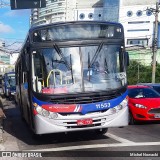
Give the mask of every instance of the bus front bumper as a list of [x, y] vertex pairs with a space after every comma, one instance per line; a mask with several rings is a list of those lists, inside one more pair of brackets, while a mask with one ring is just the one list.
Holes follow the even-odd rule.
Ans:
[[[37, 114], [34, 118], [35, 128], [35, 133], [38, 134], [43, 134], [54, 133], [65, 132], [78, 131], [95, 129], [99, 129], [113, 127], [120, 127], [127, 126], [128, 124], [128, 107], [126, 107], [124, 108], [118, 112], [111, 115], [107, 115], [107, 112], [105, 113], [88, 114], [84, 115], [79, 115], [65, 116], [61, 116], [56, 119], [50, 119]], [[86, 119], [88, 119], [89, 118], [93, 120], [93, 124], [91, 125], [78, 126], [77, 124], [77, 120]]]

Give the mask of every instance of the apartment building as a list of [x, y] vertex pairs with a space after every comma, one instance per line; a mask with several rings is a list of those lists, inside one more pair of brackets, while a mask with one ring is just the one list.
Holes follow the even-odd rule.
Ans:
[[[148, 9], [152, 8], [156, 8], [156, 4], [157, 0], [91, 0], [47, 0], [47, 7], [39, 9], [33, 9], [31, 16], [31, 25], [33, 26], [37, 25], [53, 23], [59, 21], [92, 20], [102, 20], [109, 21], [118, 22], [122, 23], [124, 27], [125, 37], [125, 41], [126, 47], [139, 46], [150, 49], [148, 52], [141, 50], [137, 51], [137, 54], [134, 50], [134, 53], [130, 52], [133, 59], [147, 61], [145, 62], [149, 64], [151, 61], [151, 50], [153, 39], [154, 27], [155, 15]], [[160, 64], [160, 52], [157, 55], [157, 60]], [[160, 40], [158, 40], [159, 45], [160, 47]]]
[[[154, 27], [155, 17], [154, 13], [150, 10], [151, 8], [155, 9], [157, 0], [133, 0], [135, 1], [127, 0], [120, 0], [119, 15], [119, 22], [123, 24], [124, 28], [125, 36], [125, 41], [126, 47], [130, 49], [129, 53], [130, 55], [130, 59], [134, 59], [145, 64], [150, 65], [152, 62], [152, 47], [154, 35]], [[160, 54], [158, 50], [157, 55], [157, 62], [160, 63]], [[134, 49], [134, 46], [139, 46], [140, 48], [141, 49], [133, 50], [132, 52], [132, 46]]]
[[53, 23], [59, 21], [66, 21], [85, 20], [102, 20], [103, 12], [103, 0], [91, 0], [93, 1], [87, 0], [46, 0], [47, 3], [45, 8], [37, 9], [32, 9], [31, 14], [31, 22], [30, 20], [31, 26]]

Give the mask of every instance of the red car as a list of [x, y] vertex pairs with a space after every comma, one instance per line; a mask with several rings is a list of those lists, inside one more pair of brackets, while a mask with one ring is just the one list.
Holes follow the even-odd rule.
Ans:
[[160, 121], [160, 94], [150, 87], [149, 86], [137, 85], [131, 85], [129, 86], [128, 87], [128, 93], [129, 99], [128, 104], [130, 113], [129, 120], [130, 124], [135, 124], [136, 121], [145, 121], [156, 120]]

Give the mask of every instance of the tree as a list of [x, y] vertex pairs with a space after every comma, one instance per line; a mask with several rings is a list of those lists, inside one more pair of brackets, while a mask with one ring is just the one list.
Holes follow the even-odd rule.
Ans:
[[[142, 64], [141, 63], [134, 60], [131, 60], [130, 63], [129, 67], [127, 68], [127, 72], [128, 84], [130, 85], [140, 83], [151, 83], [152, 79], [151, 80], [152, 76], [152, 68], [151, 66], [147, 66]], [[160, 64], [157, 64], [156, 71], [156, 83], [160, 83]]]

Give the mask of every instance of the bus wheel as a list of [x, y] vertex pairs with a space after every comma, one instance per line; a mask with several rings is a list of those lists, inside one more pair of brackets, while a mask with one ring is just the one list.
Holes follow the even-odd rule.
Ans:
[[102, 129], [96, 129], [95, 132], [97, 134], [102, 135], [106, 133], [107, 133], [108, 129], [109, 128], [104, 128]]
[[35, 140], [42, 140], [43, 138], [44, 137], [40, 134], [37, 134], [32, 131], [32, 138]]
[[133, 116], [131, 112], [129, 112], [129, 124], [132, 125], [136, 124], [136, 121]]

